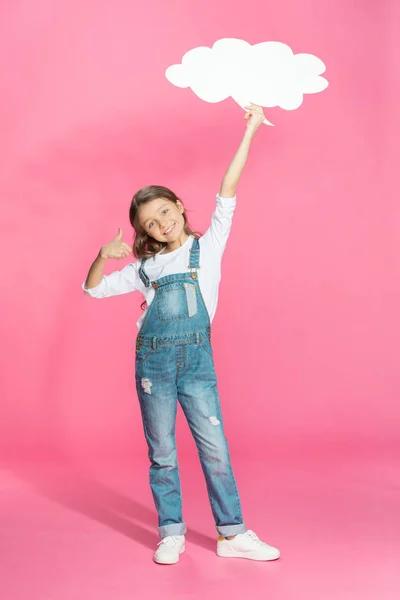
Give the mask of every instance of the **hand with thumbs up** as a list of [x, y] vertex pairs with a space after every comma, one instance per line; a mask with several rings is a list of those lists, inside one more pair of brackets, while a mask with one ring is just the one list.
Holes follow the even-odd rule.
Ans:
[[123, 233], [121, 228], [118, 228], [118, 233], [116, 237], [109, 243], [102, 247], [99, 253], [102, 259], [106, 259], [111, 258], [119, 260], [125, 258], [132, 252], [132, 248], [126, 243], [122, 241], [122, 237]]

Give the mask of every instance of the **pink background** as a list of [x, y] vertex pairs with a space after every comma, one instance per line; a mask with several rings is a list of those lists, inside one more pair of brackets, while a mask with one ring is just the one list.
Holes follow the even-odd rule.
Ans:
[[[233, 10], [231, 2], [218, 2], [209, 14], [197, 4], [178, 3], [172, 12], [165, 3], [40, 3], [39, 9], [25, 1], [2, 11], [3, 71], [1, 123], [2, 133], [3, 242], [8, 259], [2, 263], [2, 310], [7, 317], [3, 332], [3, 395], [6, 411], [1, 436], [5, 451], [40, 452], [56, 439], [87, 452], [123, 453], [143, 450], [141, 425], [133, 383], [135, 325], [141, 300], [137, 293], [99, 301], [84, 297], [80, 286], [100, 246], [112, 239], [122, 225], [126, 242], [133, 240], [127, 215], [132, 194], [143, 185], [157, 182], [173, 188], [185, 201], [194, 227], [207, 228], [222, 176], [240, 140], [244, 125], [242, 110], [231, 99], [219, 104], [204, 103], [189, 90], [173, 87], [164, 76], [166, 67], [179, 61], [186, 50], [225, 37], [239, 37], [253, 43], [265, 40], [285, 41], [296, 52], [310, 52], [324, 59], [329, 87], [324, 93], [306, 96], [299, 110], [288, 112], [278, 108], [265, 110], [277, 127], [264, 127], [256, 138], [238, 190], [238, 208], [224, 260], [220, 301], [214, 325], [214, 341], [222, 402], [233, 445], [252, 455], [264, 447], [327, 443], [375, 444], [397, 440], [399, 431], [400, 248], [397, 239], [399, 216], [394, 200], [398, 178], [390, 152], [398, 133], [395, 38], [390, 36], [389, 2], [361, 11], [344, 2], [287, 2], [256, 5], [252, 19], [245, 9]], [[109, 261], [106, 272], [123, 267], [121, 262]], [[182, 446], [192, 443], [185, 431]]]
[[[88, 0], [32, 3], [23, 0], [0, 8], [1, 69], [0, 122], [2, 133], [0, 178], [2, 193], [2, 410], [0, 440], [3, 463], [28, 458], [50, 461], [65, 454], [80, 461], [103, 458], [141, 461], [140, 485], [146, 486], [147, 455], [134, 383], [134, 344], [141, 300], [138, 293], [98, 301], [84, 296], [80, 286], [101, 245], [111, 240], [121, 225], [125, 242], [133, 241], [127, 214], [133, 192], [151, 182], [170, 187], [184, 199], [193, 227], [207, 229], [222, 178], [240, 140], [245, 124], [242, 111], [231, 98], [219, 104], [204, 103], [189, 90], [177, 89], [165, 79], [165, 69], [193, 47], [212, 44], [221, 37], [238, 37], [253, 44], [269, 39], [288, 43], [294, 51], [314, 53], [326, 63], [329, 88], [320, 94], [306, 96], [299, 110], [266, 109], [266, 115], [276, 126], [259, 130], [238, 189], [238, 205], [223, 264], [223, 276], [213, 336], [223, 413], [234, 460], [269, 461], [276, 455], [295, 462], [302, 453], [315, 456], [398, 457], [400, 412], [400, 266], [397, 141], [400, 134], [398, 108], [399, 4], [394, 0], [382, 2], [259, 0], [246, 4], [222, 0], [205, 7], [201, 1], [99, 2]], [[193, 441], [180, 411], [178, 421], [179, 455], [197, 462]], [[398, 466], [382, 472], [371, 457], [368, 477], [398, 485]], [[121, 268], [125, 262], [109, 261], [106, 272]]]

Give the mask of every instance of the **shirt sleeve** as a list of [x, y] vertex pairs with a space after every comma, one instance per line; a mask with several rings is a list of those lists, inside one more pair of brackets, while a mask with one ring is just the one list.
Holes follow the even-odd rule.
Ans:
[[206, 240], [206, 241], [214, 246], [216, 250], [223, 252], [225, 248], [231, 229], [233, 216], [236, 205], [236, 196], [229, 198], [224, 198], [217, 194], [216, 197], [216, 209], [212, 216], [210, 226], [203, 236]]
[[115, 271], [107, 275], [103, 275], [101, 282], [95, 287], [89, 289], [85, 287], [86, 281], [82, 283], [82, 287], [84, 294], [97, 298], [103, 298], [128, 293], [137, 290], [140, 280], [138, 272], [138, 265], [136, 261], [135, 263], [128, 263], [123, 269]]

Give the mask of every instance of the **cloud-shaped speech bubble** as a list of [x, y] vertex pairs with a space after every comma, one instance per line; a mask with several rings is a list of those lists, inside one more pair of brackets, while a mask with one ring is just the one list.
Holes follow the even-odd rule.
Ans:
[[[182, 58], [182, 63], [170, 66], [166, 71], [166, 77], [173, 85], [183, 88], [190, 87], [199, 98], [207, 102], [216, 103], [224, 100], [230, 96], [243, 108], [251, 102], [267, 108], [278, 106], [286, 110], [295, 110], [303, 103], [303, 95], [317, 93], [327, 88], [328, 82], [325, 78], [320, 76], [326, 69], [324, 63], [316, 56], [304, 53], [294, 54], [289, 46], [280, 42], [269, 41], [252, 45], [243, 40], [232, 38], [224, 38], [215, 42], [212, 48], [206, 47], [198, 47], [188, 51]], [[265, 124], [274, 125], [265, 119]]]

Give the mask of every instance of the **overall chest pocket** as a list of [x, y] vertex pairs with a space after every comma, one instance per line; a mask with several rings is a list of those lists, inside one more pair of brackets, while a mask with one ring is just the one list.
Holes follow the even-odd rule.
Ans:
[[171, 286], [166, 289], [159, 289], [157, 300], [157, 310], [158, 318], [162, 321], [171, 321], [189, 318], [195, 316], [198, 310], [197, 301], [197, 293], [195, 284], [184, 282], [186, 283]]

